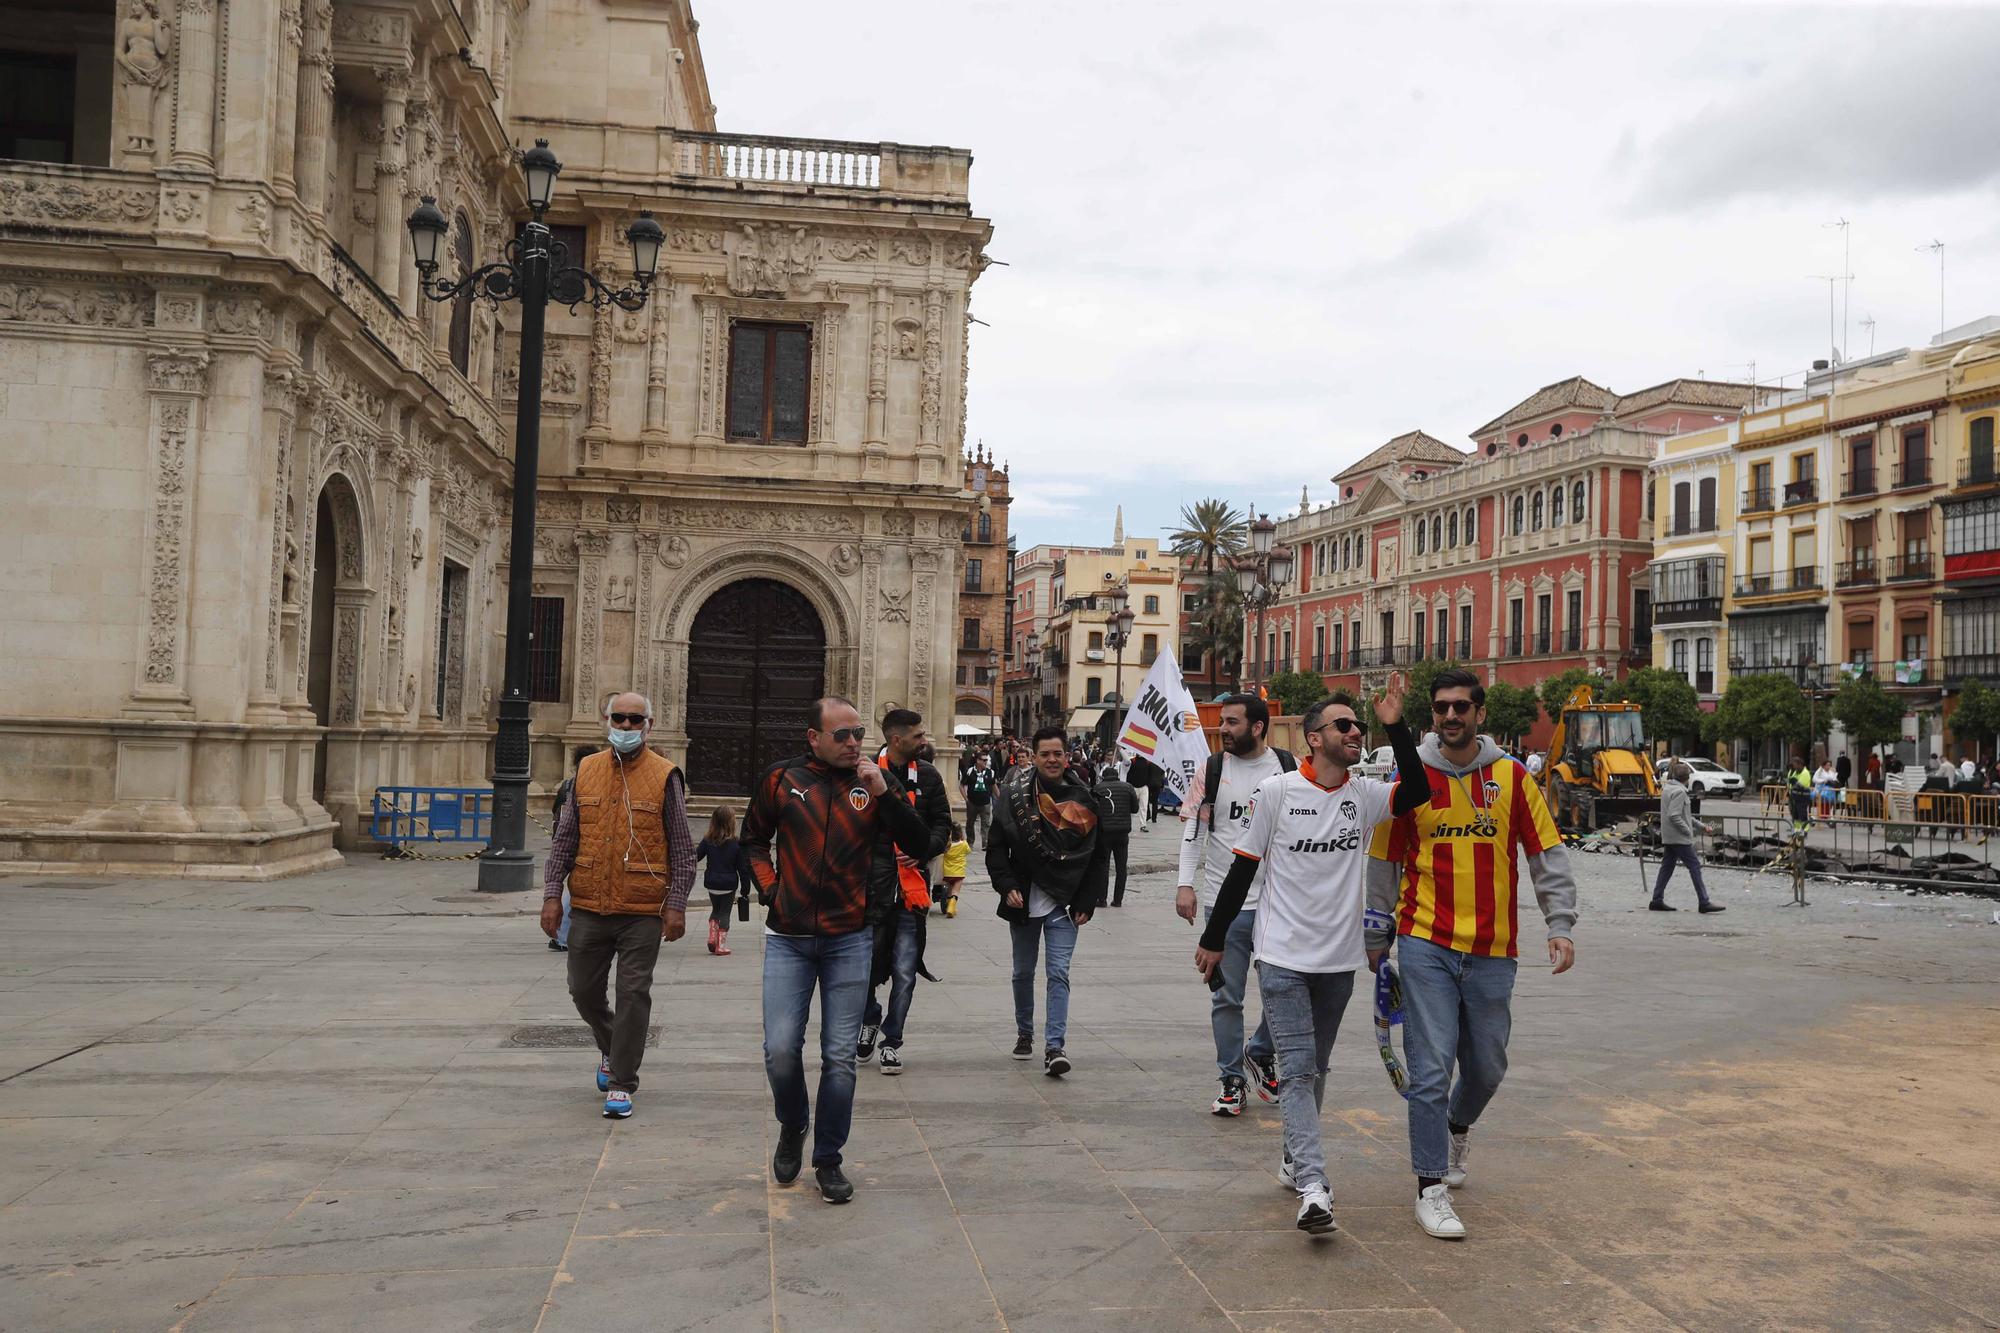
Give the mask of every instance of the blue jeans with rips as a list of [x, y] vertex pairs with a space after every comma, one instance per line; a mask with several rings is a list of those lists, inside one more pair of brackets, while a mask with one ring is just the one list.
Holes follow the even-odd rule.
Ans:
[[1070, 990], [1070, 967], [1078, 936], [1078, 928], [1066, 909], [1060, 908], [1043, 917], [1030, 919], [1024, 923], [1010, 923], [1012, 946], [1012, 985], [1018, 1035], [1032, 1038], [1034, 1030], [1034, 985], [1037, 957], [1046, 936], [1046, 1047], [1060, 1049], [1065, 1043]]
[[1450, 1125], [1473, 1125], [1499, 1087], [1507, 1067], [1507, 1047], [1511, 1032], [1511, 997], [1518, 967], [1514, 958], [1471, 955], [1404, 934], [1396, 943], [1405, 1013], [1405, 1059], [1408, 1077], [1408, 1128], [1413, 1169], [1419, 1177], [1443, 1179], [1449, 1165]]
[[[839, 1165], [851, 1125], [856, 1065], [856, 1047], [866, 999], [872, 949], [871, 932], [865, 929], [834, 936], [766, 935], [763, 968], [764, 1059], [779, 1124], [800, 1131], [810, 1122], [814, 1129], [812, 1166]], [[817, 1118], [813, 1119], [806, 1089], [803, 1055], [804, 1032], [815, 987], [821, 998], [820, 1042], [821, 1054]]]
[[899, 1049], [903, 1044], [906, 1020], [914, 997], [919, 932], [921, 925], [920, 914], [906, 907], [898, 907], [894, 932], [890, 968], [890, 994], [886, 1015], [872, 988], [868, 994], [863, 1024], [881, 1027], [881, 1045]]
[[[1244, 1006], [1253, 949], [1253, 936], [1256, 913], [1254, 908], [1241, 911], [1228, 929], [1220, 970], [1224, 982], [1212, 995], [1211, 1016], [1219, 1077], [1244, 1077]], [[1267, 1010], [1249, 1044], [1249, 1053], [1262, 1061], [1270, 1061], [1274, 1051]], [[1204, 923], [1212, 916], [1212, 907], [1204, 908]]]
[[1257, 966], [1261, 997], [1270, 1027], [1279, 1071], [1279, 1098], [1285, 1153], [1293, 1165], [1295, 1185], [1302, 1197], [1310, 1188], [1328, 1186], [1320, 1126], [1326, 1072], [1340, 1022], [1353, 991], [1354, 972], [1305, 973], [1259, 959]]

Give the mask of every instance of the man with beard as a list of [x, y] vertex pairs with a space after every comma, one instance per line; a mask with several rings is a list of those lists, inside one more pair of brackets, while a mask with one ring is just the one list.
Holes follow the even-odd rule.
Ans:
[[1008, 774], [1000, 789], [986, 855], [987, 870], [1000, 900], [996, 914], [1010, 923], [1013, 958], [1012, 980], [1017, 1036], [1012, 1058], [1024, 1061], [1033, 1057], [1035, 969], [1038, 955], [1046, 944], [1046, 1014], [1045, 1075], [1059, 1079], [1073, 1068], [1064, 1048], [1070, 991], [1070, 969], [1079, 929], [1104, 902], [1109, 851], [1098, 832], [1102, 813], [1084, 776], [1070, 770], [1063, 729], [1049, 725], [1033, 734], [1032, 763]]
[[1505, 1073], [1517, 963], [1517, 885], [1519, 860], [1524, 853], [1547, 930], [1547, 954], [1556, 976], [1573, 966], [1576, 892], [1564, 847], [1539, 790], [1524, 768], [1483, 735], [1485, 688], [1473, 673], [1455, 668], [1433, 678], [1431, 707], [1435, 734], [1419, 748], [1421, 767], [1399, 759], [1400, 778], [1421, 787], [1428, 800], [1378, 831], [1370, 854], [1368, 966], [1378, 969], [1394, 934], [1405, 1015], [1408, 1134], [1418, 1189], [1416, 1220], [1434, 1238], [1461, 1239], [1467, 1234], [1448, 1193], [1466, 1182], [1470, 1129], [1495, 1093]]
[[[951, 812], [941, 775], [929, 760], [935, 757], [919, 713], [896, 707], [884, 715], [883, 726], [886, 744], [876, 763], [897, 776], [929, 832], [928, 852], [920, 858], [900, 851], [886, 831], [879, 841], [870, 881], [869, 917], [874, 939], [869, 994], [856, 1053], [858, 1063], [868, 1063], [880, 1042], [882, 1074], [899, 1075], [905, 1026], [922, 960], [930, 901], [929, 864], [950, 842]], [[890, 998], [886, 1014], [875, 997], [884, 980], [890, 981]]]
[[[1183, 821], [1175, 913], [1193, 925], [1199, 900], [1204, 923], [1212, 918], [1216, 894], [1234, 862], [1233, 850], [1250, 824], [1251, 796], [1265, 780], [1298, 767], [1291, 753], [1268, 745], [1269, 711], [1265, 701], [1250, 694], [1227, 696], [1220, 710], [1221, 752], [1209, 758], [1199, 809]], [[1209, 1110], [1217, 1116], [1238, 1117], [1245, 1107], [1246, 1065], [1256, 1074], [1258, 1095], [1267, 1103], [1277, 1101], [1279, 1083], [1268, 1022], [1262, 1019], [1246, 1051], [1244, 1005], [1263, 870], [1260, 862], [1239, 914], [1229, 926], [1221, 968], [1222, 983], [1212, 994], [1211, 1021], [1221, 1087]]]

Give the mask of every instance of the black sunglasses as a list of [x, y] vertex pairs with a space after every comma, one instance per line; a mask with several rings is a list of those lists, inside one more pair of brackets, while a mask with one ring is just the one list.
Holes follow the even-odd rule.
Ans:
[[1470, 700], [1458, 699], [1460, 700], [1433, 700], [1432, 705], [1433, 714], [1438, 716], [1453, 715], [1469, 715], [1476, 705]]
[[1348, 718], [1333, 718], [1314, 730], [1322, 731], [1329, 727], [1334, 728], [1343, 735], [1363, 731], [1361, 723], [1354, 719]]
[[823, 733], [830, 736], [838, 743], [859, 742], [865, 738], [865, 727], [853, 727], [836, 729]]
[[608, 720], [615, 725], [644, 726], [648, 720], [647, 716], [642, 713], [626, 713], [613, 711], [608, 714]]

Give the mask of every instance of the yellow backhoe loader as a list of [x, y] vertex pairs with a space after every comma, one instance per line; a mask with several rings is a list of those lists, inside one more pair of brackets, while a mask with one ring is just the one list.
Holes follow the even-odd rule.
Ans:
[[1659, 789], [1649, 756], [1640, 707], [1632, 703], [1597, 703], [1592, 686], [1579, 685], [1562, 707], [1542, 775], [1545, 799], [1557, 824], [1565, 833], [1584, 834], [1657, 808]]

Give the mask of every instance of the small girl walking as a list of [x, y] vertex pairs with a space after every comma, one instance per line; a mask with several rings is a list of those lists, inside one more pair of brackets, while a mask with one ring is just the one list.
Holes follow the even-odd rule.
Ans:
[[944, 883], [943, 913], [949, 918], [955, 918], [958, 908], [959, 889], [966, 874], [970, 847], [959, 824], [953, 823], [950, 827], [950, 842], [942, 857], [941, 876]]
[[747, 901], [752, 883], [748, 859], [737, 838], [736, 816], [730, 808], [722, 806], [715, 810], [705, 835], [696, 848], [696, 861], [705, 861], [704, 885], [711, 899], [711, 919], [708, 932], [708, 952], [724, 957], [732, 952], [726, 945], [730, 908], [740, 893]]

